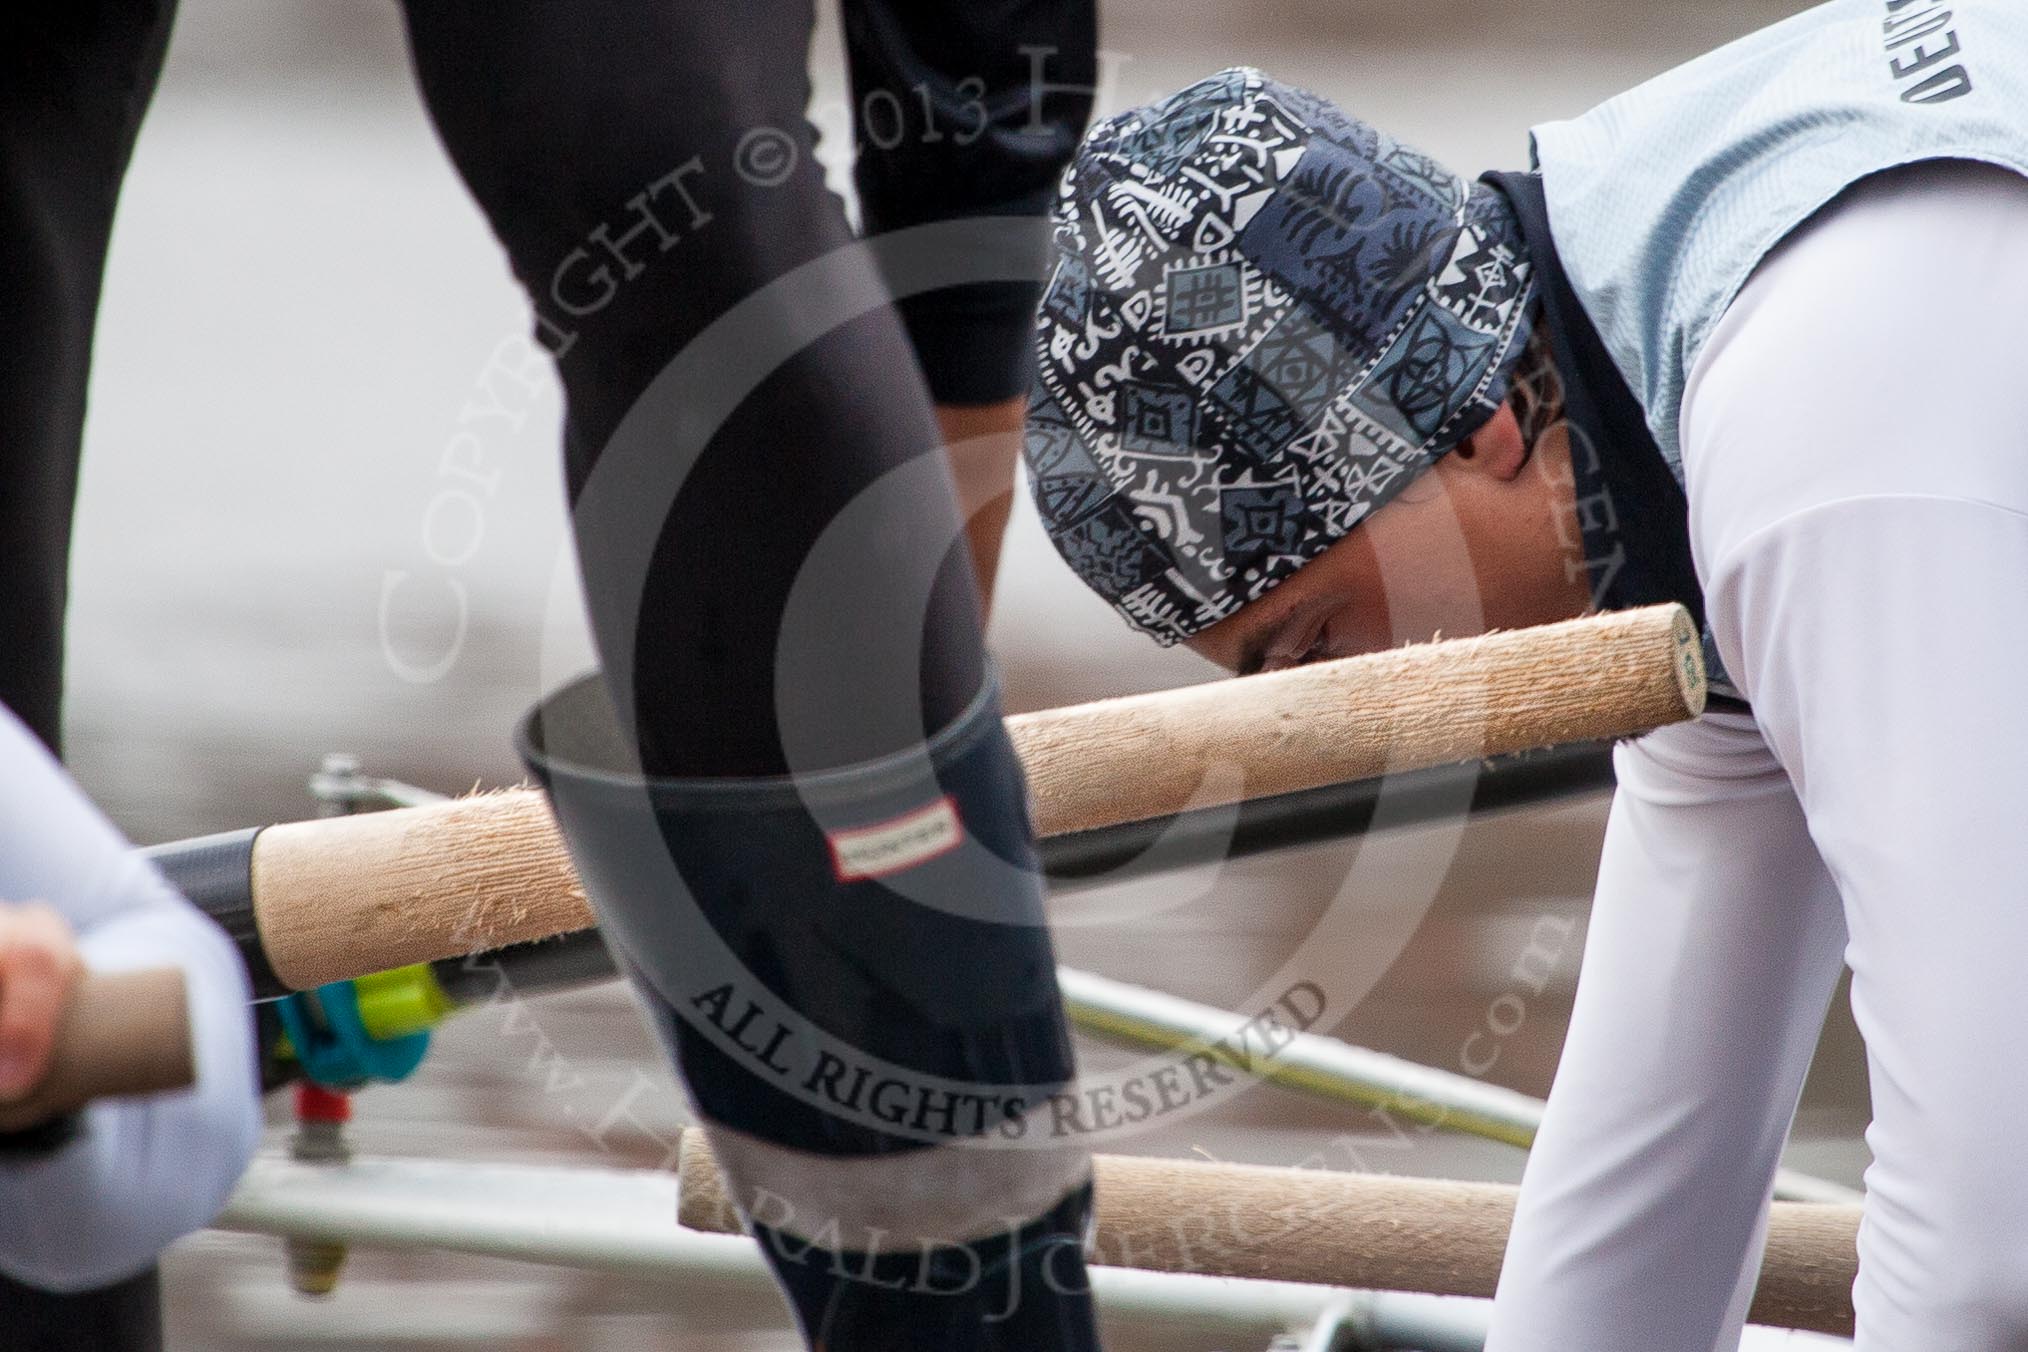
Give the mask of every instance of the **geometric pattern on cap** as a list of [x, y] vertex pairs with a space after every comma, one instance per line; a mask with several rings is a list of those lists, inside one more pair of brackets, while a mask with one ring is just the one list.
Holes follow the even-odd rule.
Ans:
[[1330, 546], [1497, 410], [1529, 330], [1534, 284], [1518, 226], [1503, 197], [1309, 93], [1237, 67], [1094, 126], [1062, 183], [1052, 228], [1056, 265], [1039, 307], [1026, 453], [1040, 518], [1067, 563], [1129, 621], [1168, 645], [1236, 611]]

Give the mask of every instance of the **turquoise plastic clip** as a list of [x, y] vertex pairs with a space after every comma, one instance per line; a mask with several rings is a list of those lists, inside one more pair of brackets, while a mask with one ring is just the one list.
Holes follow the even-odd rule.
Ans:
[[426, 1029], [391, 1038], [375, 1038], [362, 1018], [357, 988], [350, 980], [330, 983], [309, 992], [297, 992], [275, 1002], [277, 1013], [299, 1064], [309, 1080], [331, 1089], [351, 1089], [373, 1082], [399, 1082], [412, 1073], [421, 1062], [429, 1046], [430, 1032]]

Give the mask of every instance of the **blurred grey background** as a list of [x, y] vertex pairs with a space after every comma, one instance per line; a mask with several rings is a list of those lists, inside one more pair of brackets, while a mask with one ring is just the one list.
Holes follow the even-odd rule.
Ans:
[[[357, 752], [368, 770], [452, 792], [519, 779], [508, 732], [545, 683], [586, 663], [556, 469], [557, 394], [546, 372], [530, 386], [500, 378], [528, 316], [499, 250], [441, 154], [411, 85], [396, 9], [382, 0], [184, 0], [177, 38], [124, 193], [104, 303], [76, 540], [69, 717], [72, 760], [87, 786], [131, 835], [148, 842], [309, 814], [304, 781], [326, 750]], [[1561, 1037], [1604, 811], [1599, 800], [1275, 856], [1153, 883], [1082, 891], [1054, 901], [1064, 961], [1235, 1008], [1291, 956], [1356, 973], [1369, 993], [1328, 1032], [1452, 1069], [1533, 935], [1563, 935], [1550, 985], [1533, 993], [1488, 1077], [1538, 1095], [1546, 1090]], [[1247, 62], [1324, 93], [1466, 171], [1526, 164], [1527, 131], [1800, 7], [1788, 0], [1625, 6], [1594, 0], [1251, 0], [1112, 0], [1102, 5], [1104, 47], [1123, 62], [1101, 112], [1152, 98], [1222, 66]], [[288, 1292], [277, 1243], [208, 1233], [180, 1244], [166, 1263], [175, 1349], [791, 1349], [780, 1320], [748, 1329], [658, 1283], [447, 1255], [357, 1253], [335, 1298], [313, 1303]], [[479, 1010], [453, 1022], [414, 1081], [360, 1096], [354, 1146], [368, 1152], [653, 1166], [682, 1107], [624, 993], [607, 988]], [[991, 635], [1017, 709], [1205, 679], [1211, 671], [1188, 653], [1157, 653], [1084, 592], [1054, 557], [1023, 502], [1016, 510]], [[1230, 1105], [1133, 1141], [1130, 1149], [1231, 1159], [1513, 1179], [1517, 1152], [1433, 1135], [1399, 1139], [1382, 1124], [1260, 1087]], [[1805, 1100], [1791, 1162], [1852, 1183], [1863, 1165], [1864, 1082], [1856, 1038], [1840, 1008]], [[845, 124], [843, 71], [829, 14], [812, 56], [834, 178]], [[1302, 947], [1319, 917], [1345, 909], [1374, 943]], [[492, 475], [484, 485], [445, 475], [446, 448], [470, 433]], [[629, 1096], [631, 1116], [593, 1142], [575, 1123]], [[474, 417], [488, 387], [511, 404], [509, 416]], [[1120, 1054], [1088, 1047], [1093, 1067]]]

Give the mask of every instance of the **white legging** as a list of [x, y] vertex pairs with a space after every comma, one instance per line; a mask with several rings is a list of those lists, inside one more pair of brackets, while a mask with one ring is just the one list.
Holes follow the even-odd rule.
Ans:
[[2028, 1173], [2018, 1154], [2028, 1115], [2028, 496], [2028, 344], [2028, 179], [1961, 163], [1933, 163], [1884, 174], [1847, 194], [1766, 260], [1716, 328], [1685, 393], [1683, 428], [1694, 547], [1720, 651], [1755, 716], [1711, 716], [1624, 745], [1572, 1027], [1521, 1198], [1495, 1311], [1492, 1352], [1706, 1352], [1735, 1345], [1750, 1291], [1772, 1177], [1842, 958], [1853, 969], [1853, 1010], [1867, 1046], [1874, 1109], [1856, 1301], [1859, 1349], [1988, 1352], [2028, 1347]]

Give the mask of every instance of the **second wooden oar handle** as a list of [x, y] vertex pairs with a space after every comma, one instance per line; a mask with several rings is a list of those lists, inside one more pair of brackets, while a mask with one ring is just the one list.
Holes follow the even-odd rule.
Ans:
[[162, 968], [126, 972], [86, 973], [71, 994], [61, 1020], [48, 1074], [27, 1098], [0, 1105], [0, 1130], [15, 1130], [78, 1108], [96, 1099], [163, 1092], [189, 1086], [195, 1077], [184, 976], [179, 968]]
[[[1097, 1205], [1096, 1263], [1150, 1270], [1464, 1296], [1491, 1296], [1497, 1283], [1514, 1208], [1516, 1189], [1500, 1185], [1127, 1156], [1095, 1158]], [[1758, 1324], [1850, 1335], [1854, 1323], [1850, 1294], [1856, 1271], [1857, 1206], [1776, 1202], [1751, 1317]], [[732, 1233], [741, 1229], [702, 1131], [685, 1130], [679, 1144], [679, 1222], [694, 1229]], [[816, 1234], [823, 1218], [799, 1218]]]
[[[1426, 644], [1301, 668], [1009, 718], [1007, 726], [1027, 772], [1039, 835], [1051, 836], [1166, 815], [1191, 807], [1265, 796], [1561, 743], [1628, 736], [1697, 715], [1706, 698], [1700, 648], [1687, 612], [1673, 604], [1456, 641]], [[252, 847], [253, 908], [262, 946], [279, 980], [295, 989], [586, 928], [596, 923], [540, 794], [521, 789], [424, 807], [267, 827]]]

